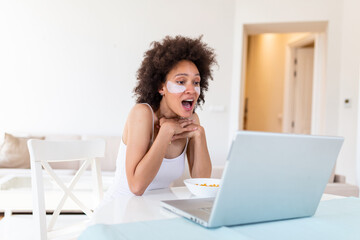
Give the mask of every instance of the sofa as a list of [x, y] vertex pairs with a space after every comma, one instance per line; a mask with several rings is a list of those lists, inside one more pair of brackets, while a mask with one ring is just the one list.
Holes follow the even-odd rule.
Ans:
[[[14, 134], [4, 133], [0, 133], [0, 191], [6, 179], [9, 179], [9, 176], [30, 176], [30, 169], [29, 156], [27, 148], [27, 140], [33, 138], [51, 140], [74, 140], [102, 138], [106, 143], [106, 151], [105, 156], [101, 161], [101, 167], [103, 174], [107, 179], [105, 182], [107, 186], [111, 183], [116, 167], [116, 160], [121, 139], [121, 136], [84, 135], [56, 134], [22, 134], [18, 133]], [[359, 196], [359, 188], [353, 185], [347, 184], [344, 176], [333, 174], [328, 183], [324, 193], [326, 193], [344, 196]], [[64, 162], [60, 163], [52, 163], [52, 167], [65, 174], [72, 174], [78, 167], [78, 163], [68, 162]], [[213, 166], [212, 178], [220, 178], [223, 170], [223, 166]], [[173, 186], [183, 186], [183, 180], [189, 177], [189, 171], [188, 170], [184, 172], [182, 177], [173, 183]]]
[[348, 197], [352, 196], [355, 197], [359, 197], [359, 187], [355, 185], [353, 185], [346, 183], [346, 179], [345, 176], [344, 176], [336, 174], [329, 180], [329, 182], [326, 187], [324, 192], [328, 194], [338, 195]]
[[[121, 140], [121, 136], [80, 135], [62, 134], [48, 134], [8, 133], [0, 132], [0, 214], [8, 212], [8, 214], [17, 213], [27, 213], [32, 211], [31, 175], [30, 162], [30, 158], [26, 142], [30, 139], [59, 140], [80, 140], [101, 138], [105, 140], [106, 144], [105, 156], [101, 160], [101, 164], [104, 192], [112, 184], [115, 172], [118, 149]], [[79, 161], [73, 162], [69, 162], [49, 163], [60, 178], [71, 180], [81, 163]], [[79, 198], [83, 198], [92, 197], [91, 190], [91, 172], [89, 168], [80, 182], [75, 186], [80, 190], [80, 194]], [[45, 187], [55, 190], [50, 195], [50, 205], [49, 209], [55, 208], [58, 201], [61, 197], [61, 192], [54, 183], [46, 180], [46, 173], [44, 169]], [[75, 212], [76, 205], [71, 201], [66, 201], [66, 205], [70, 212]]]
[[[121, 136], [86, 135], [44, 134], [27, 134], [21, 133], [11, 134], [2, 132], [0, 135], [0, 167], [2, 172], [12, 171], [12, 169], [30, 169], [30, 159], [27, 147], [27, 141], [30, 139], [59, 140], [84, 140], [100, 138], [104, 139], [106, 143], [106, 148], [105, 157], [101, 159], [101, 167], [103, 171], [112, 172], [115, 170], [116, 159], [121, 139]], [[52, 167], [55, 169], [77, 169], [79, 163], [67, 162], [62, 163], [52, 163]]]

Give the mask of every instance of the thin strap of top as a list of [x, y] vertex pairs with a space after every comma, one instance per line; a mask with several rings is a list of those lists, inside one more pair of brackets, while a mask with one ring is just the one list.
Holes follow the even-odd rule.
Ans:
[[152, 107], [147, 103], [141, 103], [146, 105], [151, 109], [152, 115], [152, 132], [151, 145], [153, 143], [154, 139], [154, 113]]

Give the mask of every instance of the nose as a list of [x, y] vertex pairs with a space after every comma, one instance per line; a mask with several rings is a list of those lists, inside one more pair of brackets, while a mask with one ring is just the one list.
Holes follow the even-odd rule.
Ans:
[[195, 87], [192, 83], [188, 83], [187, 85], [186, 83], [186, 88], [185, 93], [191, 94], [195, 93]]

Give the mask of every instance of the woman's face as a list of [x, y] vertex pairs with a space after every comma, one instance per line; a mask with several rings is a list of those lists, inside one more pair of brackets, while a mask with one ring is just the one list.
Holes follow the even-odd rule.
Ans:
[[162, 88], [159, 91], [159, 93], [164, 95], [162, 101], [165, 101], [167, 106], [177, 115], [181, 117], [187, 118], [191, 116], [193, 112], [196, 103], [200, 94], [200, 75], [198, 70], [196, 66], [192, 61], [182, 60], [176, 64], [166, 76], [166, 81]]

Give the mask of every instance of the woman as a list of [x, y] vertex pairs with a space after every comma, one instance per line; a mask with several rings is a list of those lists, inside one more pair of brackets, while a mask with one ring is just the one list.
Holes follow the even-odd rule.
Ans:
[[175, 37], [165, 37], [162, 42], [152, 42], [152, 48], [145, 53], [143, 62], [137, 73], [138, 82], [134, 91], [137, 98], [137, 103], [130, 112], [125, 124], [117, 162], [115, 182], [109, 194], [113, 196], [118, 194], [131, 193], [137, 195], [141, 195], [148, 190], [168, 187], [175, 180], [183, 174], [186, 152], [191, 177], [195, 178], [204, 177], [210, 177], [212, 167], [207, 147], [205, 132], [200, 123], [198, 115], [194, 111], [197, 106], [204, 102], [204, 93], [208, 88], [208, 79], [212, 79], [211, 66], [216, 64], [215, 55], [212, 49], [202, 42], [200, 38], [194, 39], [179, 36]]

